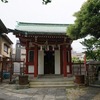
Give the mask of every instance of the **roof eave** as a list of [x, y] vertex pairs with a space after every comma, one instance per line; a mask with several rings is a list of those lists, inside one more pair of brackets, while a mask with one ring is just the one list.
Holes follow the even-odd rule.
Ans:
[[14, 44], [13, 43], [6, 34], [1, 36], [6, 39], [10, 44]]
[[66, 32], [42, 32], [30, 31], [26, 31], [18, 30], [15, 29], [15, 31], [13, 33], [17, 34], [15, 33], [20, 34], [18, 33], [24, 34], [26, 34], [29, 35], [27, 34], [32, 35], [30, 34], [37, 35], [66, 35]]
[[0, 18], [0, 34], [4, 33], [8, 33], [8, 30]]

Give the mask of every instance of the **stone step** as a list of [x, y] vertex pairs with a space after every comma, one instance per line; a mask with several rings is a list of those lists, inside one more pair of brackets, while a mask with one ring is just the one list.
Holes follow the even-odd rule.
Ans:
[[58, 81], [62, 80], [62, 81], [66, 80], [64, 81], [69, 80], [73, 80], [75, 78], [72, 76], [68, 77], [64, 77], [61, 75], [39, 75], [36, 79], [33, 75], [29, 75], [29, 78], [28, 78], [31, 82], [31, 80], [35, 80], [39, 81], [44, 80], [42, 81], [47, 80], [47, 81], [50, 80], [50, 81], [57, 80], [57, 81], [60, 80]]
[[60, 75], [43, 75], [45, 76], [40, 76], [36, 78], [29, 78], [29, 86], [33, 88], [34, 87], [74, 87], [75, 86], [74, 81], [74, 77], [64, 77]]
[[69, 77], [71, 78], [65, 77], [67, 78], [63, 77], [58, 77], [60, 78], [56, 77], [43, 78], [45, 77], [41, 78], [36, 78], [30, 79], [29, 77], [29, 81], [48, 81], [52, 82], [55, 81], [59, 82], [66, 81], [74, 81], [74, 77]]
[[63, 85], [59, 85], [55, 84], [57, 85], [51, 84], [53, 85], [29, 85], [30, 88], [38, 88], [51, 87], [62, 87], [71, 88], [76, 86], [73, 84]]
[[29, 81], [29, 87], [33, 88], [34, 87], [75, 87], [75, 84], [73, 80], [69, 80], [59, 79], [51, 79], [53, 80], [49, 79], [36, 79], [38, 80], [33, 80]]
[[62, 85], [67, 84], [74, 84], [74, 82], [73, 81], [69, 81], [63, 82], [64, 81], [60, 82], [55, 81], [53, 82], [48, 82], [46, 81], [42, 82], [44, 81], [39, 82], [33, 81], [35, 82], [29, 82], [30, 85], [60, 85], [64, 84]]

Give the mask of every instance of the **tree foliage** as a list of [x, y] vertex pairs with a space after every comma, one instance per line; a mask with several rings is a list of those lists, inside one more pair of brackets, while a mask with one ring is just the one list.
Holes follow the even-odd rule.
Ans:
[[84, 48], [86, 51], [86, 55], [87, 59], [92, 59], [98, 61], [100, 61], [100, 39], [94, 38], [96, 37], [92, 37], [89, 39], [84, 39], [84, 41], [80, 43], [84, 46], [86, 47]]
[[76, 12], [74, 15], [76, 18], [75, 23], [71, 25], [70, 24], [67, 30], [67, 34], [73, 38], [73, 39], [77, 39], [82, 38], [88, 35], [89, 34], [97, 38], [100, 38], [100, 0], [86, 0], [88, 1], [84, 3], [81, 8], [80, 11]]
[[4, 3], [8, 3], [8, 0], [0, 0]]
[[52, 2], [50, 1], [52, 0], [43, 0], [43, 4], [45, 4], [45, 5]]
[[77, 57], [72, 57], [72, 61], [75, 63], [80, 63], [82, 61]]
[[[51, 3], [51, 0], [42, 0], [43, 2], [42, 3], [46, 5], [46, 4]], [[8, 3], [8, 0], [0, 0], [4, 3]]]

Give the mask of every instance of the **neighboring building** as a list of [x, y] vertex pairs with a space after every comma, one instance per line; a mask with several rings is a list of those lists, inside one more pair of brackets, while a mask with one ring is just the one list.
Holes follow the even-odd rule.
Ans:
[[[0, 38], [2, 34], [7, 32], [7, 29], [3, 23], [1, 19], [0, 20]], [[0, 53], [0, 61], [2, 56]], [[1, 53], [1, 49], [0, 47], [0, 51]]]
[[14, 47], [12, 56], [13, 60], [18, 61], [26, 61], [26, 50], [24, 46], [21, 46], [20, 41], [18, 39], [16, 42], [15, 49]]
[[72, 59], [73, 57], [77, 58], [82, 61], [84, 60], [84, 53], [79, 53], [75, 51], [72, 50]]
[[[12, 45], [13, 43], [8, 37], [5, 33], [7, 33], [8, 30], [7, 29], [1, 20], [0, 21], [0, 61], [4, 60], [5, 59], [6, 61], [7, 58], [11, 58], [12, 50]], [[2, 66], [0, 62], [0, 69], [1, 71], [1, 66]]]
[[6, 27], [3, 23], [1, 19], [0, 20], [0, 35], [3, 33], [7, 33], [8, 31]]
[[[67, 77], [67, 74], [72, 74], [72, 69], [71, 52], [71, 46], [72, 40], [66, 35], [66, 31], [68, 24], [55, 24], [37, 23], [25, 23], [19, 22], [14, 32], [12, 33], [18, 37], [22, 46], [25, 46], [26, 52], [26, 72], [24, 73], [29, 74], [33, 74], [35, 78], [36, 77], [39, 75], [52, 74], [64, 75], [64, 77]], [[21, 52], [17, 52], [18, 54]], [[19, 58], [18, 55], [17, 57]]]
[[26, 55], [26, 51], [25, 47], [21, 46], [20, 42], [18, 39], [16, 42], [15, 49], [14, 47], [12, 56], [14, 63], [13, 62], [14, 65], [14, 74], [20, 74], [22, 70], [23, 73], [25, 67]]
[[[7, 35], [0, 35], [0, 60], [3, 61], [10, 59], [11, 59], [12, 51], [12, 44], [13, 44], [11, 40], [9, 39]], [[6, 65], [3, 66], [3, 70], [7, 70], [7, 67], [5, 62], [4, 64]], [[0, 72], [1, 70], [2, 64], [0, 62]]]
[[11, 58], [12, 50], [12, 46], [13, 42], [9, 39], [7, 35], [5, 34], [6, 35], [1, 35], [0, 38], [0, 54], [2, 58]]

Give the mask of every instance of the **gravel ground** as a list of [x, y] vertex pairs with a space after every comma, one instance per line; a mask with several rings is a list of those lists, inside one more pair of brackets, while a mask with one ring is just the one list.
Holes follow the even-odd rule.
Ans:
[[95, 88], [97, 87], [93, 88], [95, 87], [85, 87], [83, 88], [78, 88], [66, 89], [67, 93], [67, 100], [100, 100], [100, 88]]

